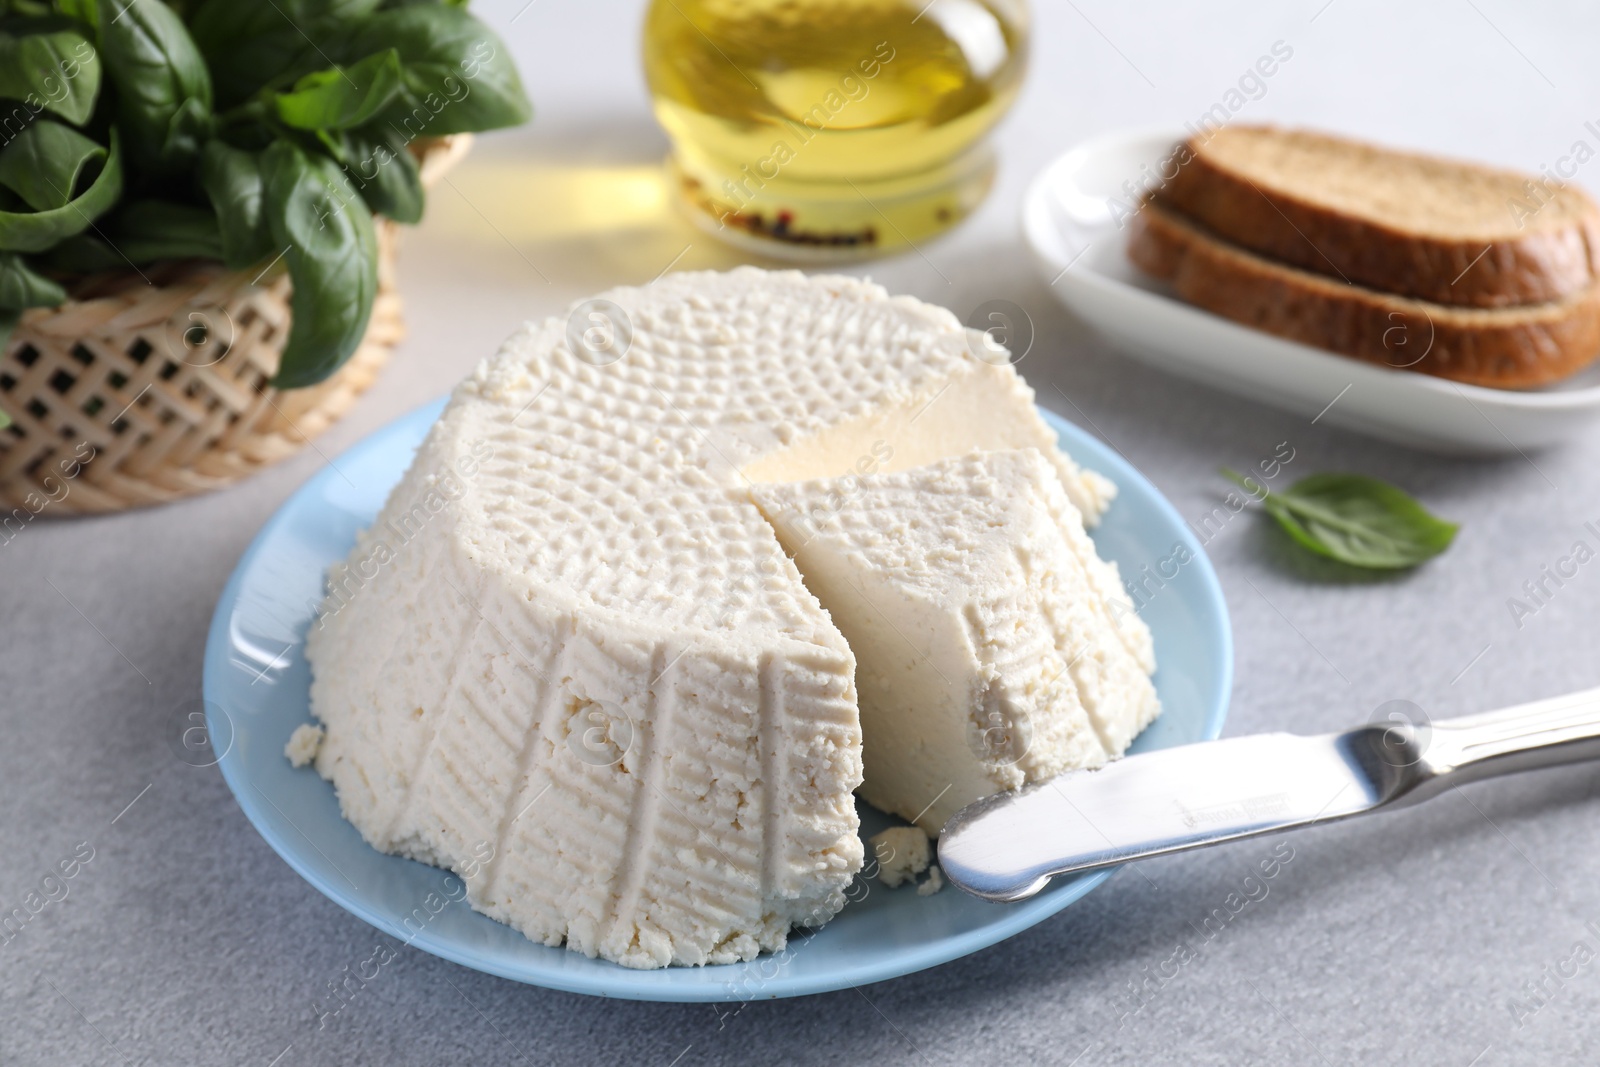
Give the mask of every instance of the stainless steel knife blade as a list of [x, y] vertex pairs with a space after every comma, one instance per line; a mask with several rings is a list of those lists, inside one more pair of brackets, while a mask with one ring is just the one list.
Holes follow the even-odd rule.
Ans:
[[994, 901], [1013, 901], [1036, 894], [1053, 876], [1099, 869], [1130, 861], [1353, 816], [1387, 806], [1420, 801], [1462, 781], [1600, 757], [1600, 688], [1491, 713], [1426, 725], [1374, 724], [1344, 733], [1310, 736], [1263, 734], [1177, 747], [1127, 757], [1093, 770], [1075, 771], [1025, 789], [981, 799], [955, 814], [938, 840], [939, 861], [946, 876], [963, 890]]

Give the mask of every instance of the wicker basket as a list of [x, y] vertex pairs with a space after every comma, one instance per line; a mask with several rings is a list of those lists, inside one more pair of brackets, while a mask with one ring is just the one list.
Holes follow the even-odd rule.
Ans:
[[[280, 264], [264, 272], [229, 272], [216, 262], [188, 261], [83, 279], [73, 287], [65, 305], [26, 311], [0, 354], [0, 405], [13, 424], [0, 432], [0, 507], [58, 514], [106, 512], [167, 501], [223, 487], [296, 452], [340, 416], [373, 379], [405, 332], [393, 273], [398, 226], [381, 218], [377, 221], [379, 285], [368, 330], [355, 354], [334, 376], [316, 386], [280, 392], [267, 384], [276, 372], [290, 322], [290, 283]], [[420, 151], [424, 183], [433, 183], [463, 155], [472, 140], [466, 135], [436, 140]]]

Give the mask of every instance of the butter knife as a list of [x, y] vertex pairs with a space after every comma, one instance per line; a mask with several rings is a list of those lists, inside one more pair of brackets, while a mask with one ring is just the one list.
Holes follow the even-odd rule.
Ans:
[[1097, 769], [1077, 771], [1016, 791], [983, 798], [962, 809], [946, 824], [938, 844], [938, 861], [949, 880], [965, 891], [993, 901], [1016, 901], [1037, 894], [1054, 876], [1091, 871], [1141, 859], [1322, 823], [1419, 802], [1458, 785], [1505, 774], [1600, 758], [1600, 692], [1598, 688], [1497, 711], [1431, 723], [1376, 723], [1346, 732], [1311, 736], [1271, 733], [1187, 745], [1128, 756]]

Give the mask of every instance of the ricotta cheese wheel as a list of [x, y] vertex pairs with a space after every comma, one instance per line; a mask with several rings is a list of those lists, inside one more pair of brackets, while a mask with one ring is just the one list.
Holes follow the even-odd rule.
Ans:
[[458, 871], [473, 907], [537, 940], [635, 967], [732, 962], [782, 947], [792, 926], [821, 924], [838, 911], [862, 862], [853, 792], [863, 781], [854, 654], [798, 573], [750, 496], [756, 484], [910, 468], [973, 449], [1037, 448], [1066, 498], [1092, 520], [1108, 503], [1112, 486], [1059, 453], [1025, 383], [948, 312], [855, 279], [743, 268], [727, 273], [683, 273], [608, 293], [565, 316], [526, 326], [459, 386], [373, 525], [329, 576], [327, 597], [307, 639], [313, 713], [325, 732], [314, 766], [335, 785], [343, 812], [373, 847]]
[[937, 835], [951, 815], [975, 799], [1118, 757], [1158, 712], [1151, 635], [1123, 590], [1115, 565], [1100, 559], [1052, 466], [1040, 452], [1032, 448], [955, 456], [910, 471], [756, 487], [754, 496], [857, 658], [856, 679], [864, 741], [864, 799]]

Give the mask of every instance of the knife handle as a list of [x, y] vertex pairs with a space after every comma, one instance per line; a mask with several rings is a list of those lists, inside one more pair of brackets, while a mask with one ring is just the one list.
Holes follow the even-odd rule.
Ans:
[[1600, 687], [1497, 711], [1442, 721], [1423, 728], [1427, 734], [1421, 759], [1436, 778], [1436, 788], [1425, 792], [1431, 794], [1444, 787], [1522, 771], [1600, 759]]

